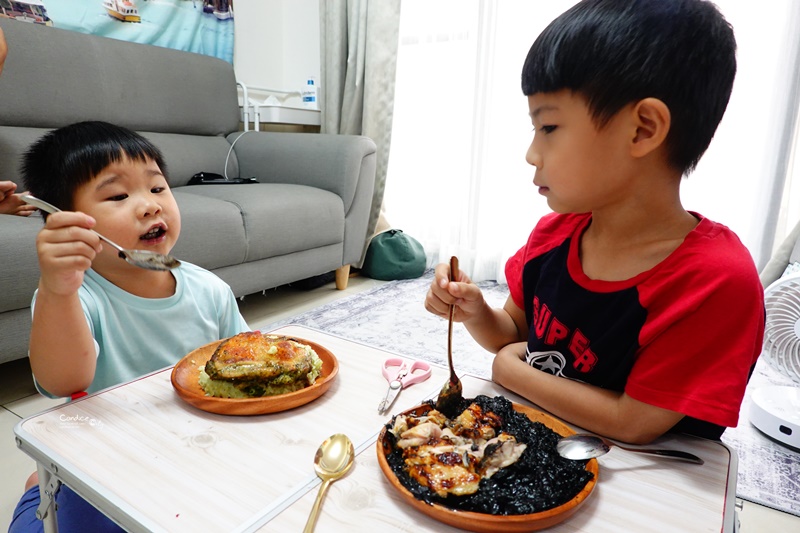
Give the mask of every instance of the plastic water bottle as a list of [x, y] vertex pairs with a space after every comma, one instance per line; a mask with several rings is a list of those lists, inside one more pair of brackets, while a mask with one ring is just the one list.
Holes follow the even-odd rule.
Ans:
[[317, 110], [317, 89], [313, 78], [308, 78], [306, 85], [301, 92], [303, 105], [305, 108]]

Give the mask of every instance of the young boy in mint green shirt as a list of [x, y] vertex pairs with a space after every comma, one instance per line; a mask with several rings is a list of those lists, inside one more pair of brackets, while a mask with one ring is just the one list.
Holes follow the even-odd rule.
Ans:
[[[165, 162], [158, 148], [137, 133], [105, 122], [84, 122], [60, 128], [45, 135], [30, 148], [23, 161], [23, 179], [29, 193], [58, 207], [63, 211], [48, 215], [36, 243], [41, 275], [32, 306], [33, 316], [29, 356], [37, 387], [49, 396], [70, 396], [81, 391], [94, 392], [176, 363], [182, 356], [199, 346], [249, 329], [238, 310], [235, 298], [228, 285], [211, 272], [186, 262], [173, 270], [144, 270], [121, 259], [115, 249], [102, 243], [92, 228], [125, 248], [169, 254], [178, 239], [181, 227], [180, 211], [169, 187]], [[57, 497], [59, 525], [62, 531], [120, 531], [117, 526], [66, 487], [62, 486]], [[26, 492], [18, 505], [9, 532], [42, 531], [42, 523], [34, 517], [40, 498], [35, 473], [26, 483]]]

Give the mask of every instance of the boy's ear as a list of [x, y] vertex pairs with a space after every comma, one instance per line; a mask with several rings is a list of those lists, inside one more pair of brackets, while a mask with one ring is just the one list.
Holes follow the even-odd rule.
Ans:
[[635, 135], [631, 144], [631, 154], [635, 157], [642, 157], [662, 146], [669, 132], [671, 121], [671, 114], [666, 104], [660, 99], [649, 97], [636, 103], [632, 111], [636, 129]]

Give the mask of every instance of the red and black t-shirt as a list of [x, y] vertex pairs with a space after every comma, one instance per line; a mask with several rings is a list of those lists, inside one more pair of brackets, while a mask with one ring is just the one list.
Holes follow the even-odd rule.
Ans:
[[763, 289], [750, 254], [731, 230], [694, 213], [700, 222], [673, 253], [654, 268], [625, 281], [592, 280], [584, 274], [579, 257], [579, 239], [591, 220], [591, 214], [568, 215], [550, 214], [541, 219], [525, 244], [506, 264], [506, 275], [513, 301], [525, 311], [529, 327], [527, 360], [532, 366], [551, 373], [617, 391], [623, 391], [636, 400], [687, 415], [675, 429], [718, 439], [725, 426], [736, 426], [747, 381], [761, 349], [764, 326]]

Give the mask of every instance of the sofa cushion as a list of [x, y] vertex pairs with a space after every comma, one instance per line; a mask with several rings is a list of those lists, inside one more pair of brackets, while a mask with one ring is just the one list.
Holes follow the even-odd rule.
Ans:
[[141, 133], [152, 142], [161, 150], [168, 169], [170, 184], [172, 188], [183, 186], [198, 172], [211, 172], [223, 175], [226, 158], [228, 158], [228, 177], [238, 177], [239, 171], [235, 154], [231, 151], [229, 142], [223, 136], [207, 136], [185, 135], [143, 132]]
[[0, 23], [9, 46], [9, 52], [0, 81], [0, 92], [3, 102], [0, 106], [0, 125], [53, 128], [89, 119], [111, 122], [136, 131], [168, 132], [201, 135], [222, 135], [238, 129], [240, 119], [236, 81], [232, 65], [218, 58], [155, 46], [134, 43], [0, 18]]
[[3, 333], [0, 337], [0, 362], [4, 362], [25, 357], [27, 356], [31, 326], [31, 308], [27, 308], [4, 312], [1, 316], [2, 318], [2, 329]]
[[36, 247], [36, 236], [43, 226], [43, 219], [37, 215], [25, 217], [6, 215], [1, 215], [3, 219], [2, 235], [0, 233], [0, 254], [2, 261], [0, 272], [0, 312], [25, 308], [29, 308], [33, 294], [38, 285], [39, 269]]
[[[228, 176], [233, 177], [238, 176], [238, 166], [235, 154], [231, 151], [229, 159], [230, 144], [223, 136], [182, 135], [146, 132], [140, 132], [160, 149], [167, 165], [171, 188], [176, 188], [186, 184], [194, 174], [202, 171], [223, 174], [226, 158], [228, 158]], [[33, 143], [50, 130], [45, 128], [35, 128], [0, 126], [0, 180], [10, 180], [22, 187], [20, 175], [21, 157]]]
[[[364, 157], [353, 157], [353, 154], [366, 153], [374, 147], [374, 143], [366, 137], [347, 136], [344, 141], [336, 135], [325, 135], [302, 133], [256, 132], [252, 130], [244, 133], [239, 132], [228, 135], [228, 141], [234, 145], [234, 151], [238, 156], [242, 177], [256, 177], [263, 183], [297, 183], [330, 191], [337, 194], [343, 199], [345, 212], [349, 212], [355, 197], [357, 182], [337, 179], [340, 174], [357, 175], [365, 161]], [[343, 150], [342, 142], [350, 144], [354, 150]], [[325, 171], [319, 172], [321, 166]]]
[[180, 236], [172, 252], [176, 258], [193, 263], [209, 270], [244, 262], [247, 254], [247, 242], [241, 212], [237, 205], [223, 200], [185, 192], [190, 186], [172, 190], [181, 213], [182, 227]]
[[[269, 257], [278, 256], [323, 246], [342, 243], [344, 239], [344, 210], [342, 199], [334, 193], [308, 186], [288, 184], [267, 184], [259, 183], [239, 185], [197, 185], [179, 188], [179, 192], [224, 200], [236, 206], [242, 213], [248, 248], [245, 261], [253, 261]], [[315, 206], [311, 213], [307, 206]]]
[[49, 130], [40, 128], [6, 127], [0, 125], [0, 180], [8, 180], [17, 183], [20, 193], [22, 190], [22, 185], [19, 171], [21, 163], [22, 155], [32, 143]]

